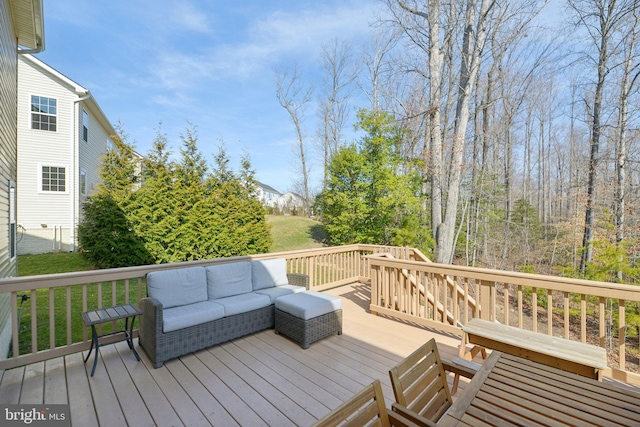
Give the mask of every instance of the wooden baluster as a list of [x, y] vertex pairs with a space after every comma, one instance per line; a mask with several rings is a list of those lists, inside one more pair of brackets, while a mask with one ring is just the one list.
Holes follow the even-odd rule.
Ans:
[[[87, 284], [82, 284], [82, 312], [84, 312], [88, 311], [87, 304]], [[87, 328], [86, 328], [83, 323], [82, 332], [83, 341], [87, 341], [88, 337], [87, 336]]]
[[565, 291], [563, 295], [564, 299], [564, 337], [565, 339], [569, 339], [570, 329], [570, 304], [569, 293]]
[[537, 288], [533, 287], [535, 288], [532, 288], [532, 331], [537, 332], [537, 306], [538, 308], [537, 299]]
[[72, 319], [71, 315], [72, 309], [71, 310], [72, 305], [71, 296], [71, 287], [69, 284], [66, 288], [66, 323], [67, 341], [67, 345], [71, 345], [73, 341], [72, 330]]
[[606, 301], [604, 297], [600, 297], [599, 300], [599, 346], [605, 348], [606, 348], [606, 323], [605, 319], [606, 313], [606, 304], [605, 306]]
[[18, 309], [17, 294], [16, 290], [11, 292], [11, 297], [12, 335], [12, 340], [13, 358], [19, 357], [20, 353], [19, 345], [18, 314]]
[[586, 344], [586, 295], [582, 294], [581, 297], [581, 342]]
[[553, 297], [552, 290], [548, 288], [547, 293], [547, 334], [549, 335], [553, 335]]
[[49, 288], [49, 348], [54, 350], [56, 346], [55, 341], [55, 301], [54, 288]]
[[626, 334], [625, 304], [625, 300], [621, 299], [620, 298], [618, 310], [619, 312], [618, 319], [619, 317], [618, 334], [619, 360], [619, 370], [625, 370], [626, 364], [626, 346], [625, 342]]
[[36, 289], [30, 291], [31, 315], [31, 327], [32, 343], [31, 354], [38, 352], [37, 325], [37, 302]]
[[522, 285], [518, 285], [517, 295], [518, 303], [517, 301], [518, 313], [518, 327], [522, 329], [523, 327], [523, 287]]

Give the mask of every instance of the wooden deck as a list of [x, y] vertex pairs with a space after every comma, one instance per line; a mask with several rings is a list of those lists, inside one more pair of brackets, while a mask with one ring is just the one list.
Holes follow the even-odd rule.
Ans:
[[[309, 426], [376, 379], [381, 379], [388, 406], [393, 402], [393, 395], [388, 376], [389, 369], [430, 338], [435, 336], [441, 355], [452, 358], [458, 354], [459, 338], [369, 313], [367, 309], [370, 299], [369, 286], [354, 284], [326, 291], [343, 298], [343, 333], [312, 344], [308, 350], [304, 350], [297, 344], [268, 330], [167, 362], [162, 368], [154, 369], [142, 348], [138, 351], [143, 361], [137, 362], [125, 342], [100, 348], [101, 356], [93, 379], [89, 376], [92, 363], [83, 364], [83, 354], [78, 353], [18, 368], [0, 372], [0, 404], [70, 404], [72, 426], [202, 426], [206, 425], [279, 426]], [[467, 384], [461, 380], [461, 390]]]

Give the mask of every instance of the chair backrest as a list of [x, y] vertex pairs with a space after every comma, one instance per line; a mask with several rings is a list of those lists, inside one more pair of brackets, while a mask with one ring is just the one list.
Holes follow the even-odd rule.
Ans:
[[390, 423], [388, 414], [384, 399], [380, 381], [376, 380], [360, 392], [337, 408], [315, 424], [314, 427], [333, 427], [339, 425], [345, 426], [360, 427], [364, 425], [369, 425], [389, 427]]
[[439, 355], [435, 339], [431, 339], [393, 368], [389, 372], [395, 396], [396, 402], [408, 410], [434, 423], [438, 421], [441, 417], [453, 403], [447, 382], [444, 367]]

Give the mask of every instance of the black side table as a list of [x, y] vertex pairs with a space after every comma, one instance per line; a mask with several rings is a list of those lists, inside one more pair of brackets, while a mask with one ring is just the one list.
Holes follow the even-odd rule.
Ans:
[[[129, 347], [133, 352], [139, 362], [140, 358], [134, 347], [132, 337], [133, 328], [136, 316], [143, 314], [135, 305], [127, 304], [81, 313], [85, 326], [91, 326], [92, 334], [92, 338], [90, 350], [83, 362], [86, 363], [95, 347], [94, 361], [91, 376], [93, 376], [96, 368], [99, 347], [110, 344], [123, 341], [127, 341]], [[101, 335], [98, 335], [96, 331], [96, 325], [125, 318], [125, 329]], [[103, 337], [119, 334], [124, 333], [126, 337], [116, 339], [100, 344], [99, 339]]]

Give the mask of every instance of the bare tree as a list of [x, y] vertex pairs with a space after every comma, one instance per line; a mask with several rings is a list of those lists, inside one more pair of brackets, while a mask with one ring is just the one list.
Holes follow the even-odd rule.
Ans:
[[305, 88], [301, 82], [297, 67], [294, 67], [289, 73], [281, 70], [276, 70], [276, 95], [280, 104], [289, 114], [295, 129], [297, 141], [296, 156], [300, 163], [299, 168], [301, 176], [303, 195], [305, 202], [305, 210], [308, 214], [310, 207], [309, 173], [310, 169], [307, 157], [306, 142], [302, 126], [305, 110], [312, 97], [313, 90], [312, 86]]
[[600, 142], [603, 130], [603, 98], [607, 77], [611, 70], [610, 60], [616, 51], [616, 32], [619, 28], [621, 21], [629, 11], [630, 4], [636, 1], [600, 0], [569, 0], [568, 3], [577, 18], [577, 27], [585, 30], [594, 46], [596, 57], [589, 56], [591, 61], [596, 65], [597, 73], [591, 111], [592, 116], [589, 167], [585, 213], [585, 220], [580, 267], [580, 271], [584, 273], [588, 262], [592, 260], [595, 217], [594, 213], [595, 191], [597, 180]]
[[[627, 155], [627, 135], [629, 98], [640, 74], [640, 65], [637, 61], [638, 52], [636, 50], [636, 45], [638, 34], [638, 25], [639, 21], [638, 8], [634, 1], [629, 32], [623, 39], [624, 63], [620, 86], [618, 124], [618, 136], [616, 146], [616, 187], [614, 203], [616, 222], [616, 243], [619, 247], [625, 239], [625, 224], [626, 196], [625, 191], [627, 183], [626, 171]], [[622, 279], [622, 272], [618, 270], [617, 275], [618, 279]]]
[[323, 87], [323, 92], [320, 96], [321, 126], [320, 134], [323, 145], [324, 161], [324, 170], [323, 189], [326, 184], [327, 176], [327, 167], [333, 155], [342, 143], [342, 133], [348, 117], [348, 111], [349, 85], [356, 79], [357, 69], [353, 64], [353, 49], [351, 44], [336, 38], [320, 47], [320, 58], [325, 79]]
[[[395, 46], [398, 40], [398, 35], [393, 29], [390, 33], [381, 31], [374, 35], [369, 45], [364, 49], [363, 56], [363, 67], [367, 73], [367, 83], [361, 79], [359, 81], [359, 87], [368, 99], [372, 110], [377, 111], [382, 109], [380, 95], [383, 77], [388, 74], [392, 67], [386, 59]], [[357, 75], [361, 78], [361, 72]]]

